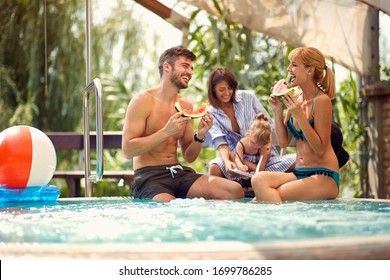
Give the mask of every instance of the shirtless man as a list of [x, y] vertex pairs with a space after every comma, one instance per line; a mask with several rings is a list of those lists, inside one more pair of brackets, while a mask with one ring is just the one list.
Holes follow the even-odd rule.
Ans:
[[180, 95], [180, 90], [187, 88], [193, 72], [192, 62], [196, 59], [195, 55], [187, 49], [180, 47], [175, 47], [165, 51], [160, 57], [159, 64], [159, 70], [161, 79], [159, 85], [137, 94], [132, 98], [128, 106], [125, 118], [122, 141], [122, 150], [126, 158], [133, 158], [133, 165], [135, 172], [134, 184], [132, 188], [134, 197], [166, 202], [176, 198], [189, 198], [202, 197], [208, 199], [238, 199], [243, 198], [244, 194], [242, 187], [236, 182], [219, 177], [197, 174], [192, 168], [180, 165], [177, 156], [177, 150], [180, 146], [184, 159], [188, 162], [193, 162], [198, 156], [202, 148], [202, 143], [207, 132], [213, 124], [213, 118], [209, 111], [201, 118], [198, 128], [194, 135], [194, 120], [188, 117], [184, 117], [182, 112], [176, 112], [174, 105], [177, 100], [181, 102], [182, 107], [192, 110], [192, 105], [190, 101]]

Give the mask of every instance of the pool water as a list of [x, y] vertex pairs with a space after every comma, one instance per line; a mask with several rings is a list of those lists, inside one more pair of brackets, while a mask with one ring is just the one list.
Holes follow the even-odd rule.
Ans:
[[162, 203], [144, 200], [135, 200], [131, 198], [96, 198], [92, 199], [60, 199], [56, 202], [43, 204], [36, 203], [12, 204], [0, 204], [0, 242], [9, 243], [19, 242], [36, 243], [94, 244], [109, 243], [127, 243], [134, 244], [148, 242], [166, 243], [171, 242], [231, 241], [262, 242], [282, 240], [304, 240], [331, 237], [360, 237], [390, 234], [390, 203], [354, 200], [343, 200], [307, 202], [287, 202], [279, 205], [259, 203], [252, 203], [248, 200], [234, 201], [207, 201], [203, 199], [178, 199], [168, 203]]

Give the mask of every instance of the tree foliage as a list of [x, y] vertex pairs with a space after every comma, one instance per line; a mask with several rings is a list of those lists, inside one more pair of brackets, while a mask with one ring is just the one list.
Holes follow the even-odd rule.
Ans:
[[[82, 94], [86, 85], [85, 38], [85, 10], [84, 1], [75, 0], [63, 1], [54, 1], [14, 0], [16, 1], [0, 1], [0, 131], [11, 126], [24, 124], [33, 126], [45, 131], [71, 131], [82, 132], [83, 114]], [[151, 74], [145, 64], [145, 57], [156, 57], [155, 50], [144, 46], [156, 44], [156, 37], [146, 38], [141, 21], [135, 19], [133, 2], [118, 0], [108, 17], [103, 20], [97, 19], [92, 10], [91, 38], [92, 78], [98, 77], [102, 79], [104, 102], [104, 130], [121, 130], [126, 107], [132, 95], [150, 82], [159, 78], [156, 70]], [[57, 169], [73, 170], [78, 169], [80, 159], [78, 152], [57, 151], [58, 164]], [[131, 162], [125, 161], [118, 150], [106, 150], [105, 155], [105, 168], [132, 169]], [[94, 95], [90, 94], [90, 119], [94, 120]], [[45, 43], [45, 25], [47, 38]], [[61, 186], [63, 182], [54, 182]], [[95, 129], [92, 121], [91, 130]], [[93, 163], [94, 155], [90, 155]], [[47, 57], [45, 50], [47, 46]]]
[[[64, 1], [46, 0], [46, 9], [43, 1], [1, 1], [0, 6], [1, 19], [0, 30], [0, 97], [0, 130], [15, 125], [24, 124], [34, 126], [46, 131], [82, 131], [82, 94], [86, 85], [85, 60], [85, 9], [83, 1], [74, 0]], [[103, 85], [103, 91], [107, 90], [108, 95], [104, 94], [106, 115], [105, 130], [121, 130], [124, 110], [133, 92], [138, 91], [144, 84], [142, 76], [150, 76], [147, 68], [143, 66], [143, 58], [155, 56], [154, 51], [144, 47], [146, 43], [142, 23], [133, 16], [133, 4], [119, 0], [107, 19], [94, 23], [92, 17], [92, 70], [92, 78], [101, 77]], [[45, 17], [47, 22], [46, 27], [47, 40], [45, 43]], [[47, 62], [47, 81], [45, 68]], [[47, 58], [45, 52], [45, 45], [47, 49]]]
[[[77, 97], [83, 87], [85, 78], [84, 67], [84, 24], [81, 11], [81, 2], [76, 0], [68, 1], [47, 1], [46, 14], [43, 1], [1, 1], [0, 6], [1, 15], [0, 34], [0, 67], [1, 71], [0, 84], [1, 97], [0, 101], [1, 129], [14, 125], [25, 124], [34, 126], [46, 130], [54, 130], [73, 131], [79, 124], [82, 111], [73, 109], [81, 106], [81, 99]], [[45, 13], [47, 21], [47, 59], [48, 79], [45, 81]]]
[[360, 186], [362, 178], [366, 176], [362, 167], [361, 158], [362, 156], [366, 157], [368, 155], [362, 155], [361, 150], [361, 146], [364, 142], [364, 136], [367, 129], [366, 124], [364, 124], [360, 114], [363, 103], [359, 96], [355, 78], [350, 71], [349, 77], [343, 81], [341, 83], [333, 109], [335, 121], [339, 123], [343, 133], [343, 145], [350, 155], [350, 159], [346, 165], [341, 170], [341, 191], [349, 192], [353, 197], [360, 197], [362, 194], [362, 190]]
[[147, 63], [146, 57], [154, 62], [158, 61], [156, 51], [152, 48], [144, 47], [157, 44], [158, 37], [146, 38], [143, 23], [135, 17], [134, 3], [129, 3], [128, 1], [118, 0], [106, 20], [94, 23], [93, 27], [92, 76], [101, 78], [103, 82], [104, 102], [104, 126], [105, 130], [122, 130], [125, 111], [132, 96], [136, 93], [158, 82], [158, 78], [157, 66], [151, 69]]

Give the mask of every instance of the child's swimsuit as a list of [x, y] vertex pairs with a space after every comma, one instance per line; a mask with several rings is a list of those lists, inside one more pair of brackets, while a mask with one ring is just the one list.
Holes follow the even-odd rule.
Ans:
[[[320, 168], [294, 168], [293, 171], [292, 171], [297, 178], [300, 179], [306, 178], [315, 175], [323, 175], [331, 177], [336, 183], [339, 189], [339, 173], [336, 172], [326, 168], [318, 167]], [[294, 138], [302, 140], [302, 141], [306, 141], [306, 139], [302, 130], [298, 131], [295, 127], [293, 123], [293, 119], [292, 116], [291, 116], [287, 123], [287, 127], [290, 133]], [[314, 96], [312, 106], [312, 112], [313, 114], [314, 104], [314, 100], [318, 93], [319, 93], [320, 89], [318, 89]], [[312, 120], [309, 120], [309, 124], [314, 128], [314, 119], [310, 119]]]
[[[240, 139], [239, 142], [242, 146], [243, 147], [243, 151], [244, 159], [245, 159], [253, 163], [257, 163], [259, 161], [260, 157], [260, 152], [256, 153], [257, 154], [252, 154], [246, 153], [245, 148], [245, 147]], [[238, 156], [242, 163], [244, 162], [242, 158], [236, 153], [237, 157]]]

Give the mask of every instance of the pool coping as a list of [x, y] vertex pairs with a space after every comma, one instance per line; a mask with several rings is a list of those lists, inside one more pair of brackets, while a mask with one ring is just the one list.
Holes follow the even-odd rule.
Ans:
[[0, 243], [0, 258], [45, 259], [49, 258], [72, 259], [93, 259], [134, 260], [171, 260], [175, 259], [200, 260], [315, 260], [390, 260], [390, 235], [340, 238], [325, 238], [309, 240], [260, 242], [250, 243], [234, 241], [230, 242], [203, 242], [181, 243], [169, 243], [111, 244], [48, 244], [26, 243]]

